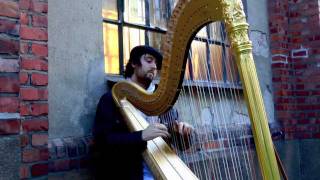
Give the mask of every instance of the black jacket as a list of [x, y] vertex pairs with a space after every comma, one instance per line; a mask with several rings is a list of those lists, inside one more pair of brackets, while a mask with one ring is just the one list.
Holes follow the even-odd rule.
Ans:
[[[128, 179], [133, 180], [143, 179], [143, 170], [142, 161], [143, 163], [142, 152], [146, 149], [147, 142], [142, 140], [142, 131], [130, 132], [126, 125], [119, 108], [115, 104], [110, 91], [102, 96], [98, 104], [96, 114], [93, 134], [94, 134], [95, 143], [94, 148], [93, 159], [94, 171], [96, 179], [115, 179], [113, 178], [124, 180]], [[187, 141], [181, 139], [186, 138], [173, 133], [172, 127], [172, 122], [178, 118], [178, 114], [176, 110], [171, 109], [171, 110], [164, 114], [159, 116], [160, 122], [166, 125], [169, 129], [169, 133], [176, 137], [179, 143], [177, 148], [181, 150], [187, 148], [191, 145], [187, 143]], [[171, 140], [167, 140], [168, 143]]]
[[118, 107], [117, 108], [114, 102], [110, 91], [102, 96], [98, 104], [95, 120], [94, 131], [95, 146], [94, 149], [94, 171], [96, 179], [143, 179], [142, 154], [146, 147], [147, 142], [142, 140], [142, 131], [130, 132], [126, 125]]

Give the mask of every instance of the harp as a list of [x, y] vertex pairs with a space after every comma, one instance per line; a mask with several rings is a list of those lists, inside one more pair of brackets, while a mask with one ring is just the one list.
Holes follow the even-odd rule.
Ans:
[[[182, 85], [187, 62], [188, 52], [192, 40], [196, 33], [205, 25], [211, 22], [222, 21], [225, 23], [228, 35], [235, 58], [237, 67], [242, 83], [244, 99], [245, 99], [250, 119], [252, 132], [260, 169], [261, 175], [265, 180], [274, 179], [280, 179], [280, 175], [266, 115], [252, 54], [252, 46], [247, 34], [248, 28], [241, 0], [180, 0], [177, 4], [170, 20], [167, 33], [164, 41], [162, 45], [162, 51], [164, 56], [158, 89], [153, 94], [149, 94], [143, 89], [136, 85], [129, 82], [120, 82], [114, 85], [112, 92], [114, 100], [127, 120], [127, 124], [132, 131], [142, 130], [149, 125], [139, 114], [137, 110], [138, 109], [148, 115], [159, 115], [165, 112], [172, 107], [178, 98]], [[154, 174], [159, 179], [197, 179], [196, 175], [192, 172], [166, 143], [160, 137], [148, 142], [147, 150], [144, 153], [144, 158]], [[209, 179], [225, 179], [220, 178], [209, 177]]]

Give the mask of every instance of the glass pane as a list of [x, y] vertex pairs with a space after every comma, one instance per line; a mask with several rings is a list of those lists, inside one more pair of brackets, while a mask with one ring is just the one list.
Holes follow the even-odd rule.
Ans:
[[118, 34], [118, 29], [117, 25], [110, 24], [104, 23], [103, 26], [103, 30], [104, 50], [105, 70], [106, 73], [115, 74], [119, 74], [119, 57]]
[[227, 82], [234, 83], [239, 83], [240, 79], [239, 81], [238, 71], [237, 69], [235, 60], [233, 58], [231, 48], [226, 48], [226, 60], [225, 65], [226, 63], [227, 77]]
[[190, 64], [190, 60], [188, 57], [187, 62], [185, 70], [185, 73], [184, 80], [191, 80], [191, 76], [190, 71], [191, 67]]
[[118, 19], [117, 6], [117, 1], [115, 0], [103, 0], [102, 3], [102, 14], [103, 18], [111, 19], [116, 20]]
[[200, 29], [202, 30], [198, 31], [197, 35], [196, 33], [196, 37], [205, 38], [207, 38], [207, 30], [205, 29], [207, 29], [205, 25], [203, 28]]
[[148, 35], [148, 41], [149, 41], [148, 45], [159, 50], [161, 50], [161, 42], [163, 42], [164, 34], [158, 33], [156, 33], [148, 31], [147, 33]]
[[208, 72], [207, 68], [208, 68], [206, 60], [206, 43], [200, 41], [196, 41], [194, 40], [191, 45], [192, 51], [192, 62], [193, 76], [193, 80], [207, 81], [207, 73]]
[[124, 62], [124, 66], [126, 65], [128, 61], [130, 56], [130, 52], [133, 47], [140, 45], [144, 45], [145, 43], [145, 30], [141, 30], [133, 28], [124, 27], [123, 32], [123, 42]]
[[178, 1], [179, 0], [168, 0], [170, 4], [171, 8], [170, 6], [171, 9], [171, 13], [172, 12], [176, 5]]
[[222, 47], [218, 45], [212, 44], [209, 45], [210, 49], [210, 63], [211, 67], [210, 68], [211, 76], [211, 80], [216, 82], [220, 82], [223, 81], [223, 77], [222, 54]]
[[210, 39], [221, 42], [222, 40], [221, 32], [223, 31], [221, 31], [222, 25], [221, 27], [221, 22], [213, 22], [215, 23], [210, 23], [209, 25]]
[[153, 27], [167, 28], [167, 23], [170, 17], [169, 11], [170, 13], [169, 1], [159, 0], [151, 0], [153, 1], [149, 1], [149, 7], [150, 21], [150, 25]]
[[145, 0], [125, 0], [124, 14], [124, 18], [125, 22], [127, 22], [139, 24], [145, 25], [146, 20], [145, 19]]

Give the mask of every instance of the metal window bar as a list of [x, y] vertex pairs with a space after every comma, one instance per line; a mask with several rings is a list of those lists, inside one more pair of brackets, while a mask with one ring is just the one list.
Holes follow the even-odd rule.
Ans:
[[[150, 10], [149, 1], [145, 0], [146, 25], [137, 24], [124, 21], [124, 0], [118, 0], [117, 2], [118, 20], [106, 19], [105, 17], [103, 20], [104, 23], [108, 23], [113, 24], [118, 26], [118, 33], [119, 55], [119, 71], [122, 75], [124, 72], [123, 39], [123, 27], [129, 27], [138, 29], [145, 30], [145, 41], [146, 45], [149, 45], [149, 41], [148, 32], [152, 32], [164, 34], [166, 33], [166, 30], [158, 27], [150, 27]], [[222, 54], [223, 59], [222, 63], [223, 69], [223, 79], [225, 83], [227, 79], [227, 76], [225, 64], [226, 58], [226, 47], [230, 47], [230, 45], [225, 43], [226, 34], [223, 22], [221, 26], [221, 31], [222, 41], [219, 41], [212, 39], [212, 35], [210, 32], [210, 28], [208, 24], [206, 27], [207, 38], [198, 37], [194, 37], [194, 40], [201, 41], [206, 43], [206, 60], [209, 67], [211, 66], [210, 59], [211, 59], [210, 54], [210, 49], [208, 45], [213, 44], [222, 46], [223, 50]], [[193, 67], [190, 59], [189, 64], [190, 80], [195, 80], [192, 72]], [[245, 12], [247, 12], [247, 1], [243, 0]], [[170, 1], [168, 1], [168, 13], [171, 14], [170, 8], [171, 6]], [[208, 78], [210, 78], [211, 73], [209, 68], [209, 70]], [[239, 75], [237, 75], [237, 79], [239, 79]]]

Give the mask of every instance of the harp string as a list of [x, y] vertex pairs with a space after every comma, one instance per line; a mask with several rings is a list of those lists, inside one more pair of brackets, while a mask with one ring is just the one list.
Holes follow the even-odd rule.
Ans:
[[[186, 68], [193, 65], [192, 69], [198, 69], [198, 71], [190, 72], [186, 71], [184, 83], [188, 85], [183, 87], [175, 107], [184, 107], [179, 110], [179, 119], [188, 122], [193, 125], [195, 132], [190, 138], [180, 138], [172, 134], [172, 143], [175, 148], [182, 144], [182, 149], [186, 149], [185, 144], [191, 144], [190, 149], [184, 151], [176, 150], [177, 154], [184, 159], [189, 166], [200, 179], [255, 179], [256, 175], [253, 166], [254, 165], [251, 150], [251, 146], [248, 140], [249, 135], [247, 127], [244, 124], [249, 122], [244, 116], [237, 116], [237, 119], [231, 119], [231, 113], [248, 114], [241, 108], [243, 105], [241, 99], [243, 99], [237, 83], [237, 70], [229, 52], [230, 48], [225, 46], [225, 51], [222, 50], [222, 44], [218, 46], [209, 42], [209, 37], [214, 37], [211, 39], [218, 39], [225, 44], [228, 40], [223, 31], [221, 23], [212, 23], [207, 28], [212, 32], [211, 36], [207, 31], [207, 37], [204, 43], [196, 41], [192, 42], [189, 52], [189, 61]], [[206, 107], [211, 115], [208, 120], [202, 114], [201, 110]], [[169, 113], [167, 118], [172, 120], [176, 118], [174, 113]], [[227, 79], [223, 80], [223, 69], [224, 67]], [[196, 82], [190, 79], [192, 75], [197, 78]], [[169, 123], [169, 128], [174, 129], [173, 124]], [[210, 64], [206, 63], [210, 60]], [[229, 88], [228, 92], [225, 88]], [[193, 98], [185, 98], [189, 96]], [[172, 122], [168, 119], [167, 122]], [[207, 51], [209, 52], [209, 57]]]

